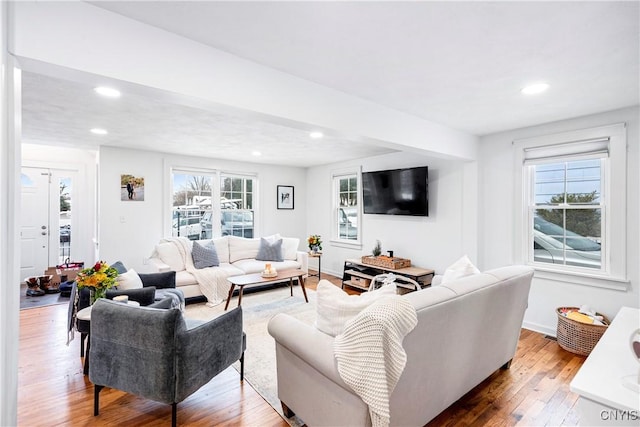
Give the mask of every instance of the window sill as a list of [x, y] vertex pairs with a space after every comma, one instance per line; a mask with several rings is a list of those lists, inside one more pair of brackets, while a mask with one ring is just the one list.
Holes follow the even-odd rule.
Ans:
[[363, 246], [361, 242], [355, 241], [340, 240], [336, 239], [330, 239], [330, 244], [335, 247], [345, 248], [350, 249], [354, 249], [361, 250]]
[[547, 269], [537, 266], [533, 266], [535, 270], [534, 276], [538, 278], [563, 282], [572, 284], [596, 287], [621, 291], [628, 291], [630, 284], [629, 280], [622, 278], [577, 272], [562, 271]]

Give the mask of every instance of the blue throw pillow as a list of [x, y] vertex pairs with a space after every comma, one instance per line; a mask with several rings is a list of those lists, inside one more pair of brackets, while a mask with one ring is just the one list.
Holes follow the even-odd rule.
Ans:
[[192, 251], [192, 256], [195, 269], [201, 269], [209, 267], [219, 266], [219, 261], [218, 254], [212, 241], [203, 246], [196, 241], [194, 241]]
[[259, 250], [256, 259], [262, 261], [268, 261], [281, 262], [283, 261], [282, 248], [282, 239], [279, 239], [272, 243], [265, 239], [261, 238]]

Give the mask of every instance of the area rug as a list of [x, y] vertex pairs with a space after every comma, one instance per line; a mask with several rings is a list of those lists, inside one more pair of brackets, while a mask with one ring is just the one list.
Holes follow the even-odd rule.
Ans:
[[64, 304], [69, 304], [69, 297], [64, 297], [59, 293], [47, 294], [40, 296], [27, 296], [26, 294], [27, 286], [23, 282], [20, 286], [20, 310], [51, 305]]
[[[316, 292], [306, 289], [310, 303], [306, 303], [299, 287], [294, 287], [294, 297], [290, 296], [290, 288], [280, 288], [243, 295], [242, 301], [244, 330], [247, 335], [247, 349], [245, 353], [245, 380], [291, 425], [297, 427], [305, 424], [296, 417], [289, 419], [283, 416], [281, 405], [277, 395], [277, 378], [275, 354], [275, 341], [269, 334], [267, 330], [268, 321], [275, 315], [279, 313], [286, 313], [308, 324], [314, 324], [316, 313]], [[214, 307], [208, 307], [204, 304], [187, 305], [185, 317], [201, 320], [208, 320], [216, 317], [224, 313], [224, 303]], [[230, 308], [237, 306], [237, 296], [230, 302]], [[233, 366], [239, 371], [239, 361]]]

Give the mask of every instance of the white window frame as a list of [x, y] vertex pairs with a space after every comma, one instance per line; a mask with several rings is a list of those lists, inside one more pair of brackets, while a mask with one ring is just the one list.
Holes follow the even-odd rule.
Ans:
[[166, 181], [164, 194], [166, 198], [164, 203], [165, 207], [163, 214], [164, 236], [172, 236], [172, 226], [173, 220], [172, 216], [173, 206], [173, 174], [178, 173], [194, 175], [208, 175], [212, 177], [212, 207], [211, 205], [212, 218], [213, 238], [217, 238], [221, 236], [222, 231], [221, 222], [221, 199], [220, 185], [222, 176], [242, 178], [251, 178], [253, 181], [254, 236], [259, 236], [261, 219], [259, 212], [260, 201], [259, 194], [259, 178], [258, 174], [252, 174], [244, 172], [238, 172], [194, 166], [189, 166], [182, 164], [173, 164], [169, 161], [165, 159], [164, 165]]
[[[362, 183], [361, 170], [359, 167], [332, 171], [331, 176], [332, 201], [331, 222], [331, 243], [337, 246], [358, 249], [362, 249]], [[339, 237], [339, 225], [337, 212], [340, 207], [339, 195], [340, 191], [339, 180], [349, 177], [355, 177], [357, 184], [357, 239], [343, 239]]]
[[173, 188], [173, 175], [176, 173], [190, 175], [204, 175], [211, 176], [212, 180], [212, 192], [211, 196], [212, 200], [211, 208], [212, 216], [212, 224], [218, 224], [218, 234], [220, 234], [220, 196], [219, 187], [220, 177], [219, 170], [185, 166], [169, 166], [168, 191], [168, 207], [165, 225], [166, 229], [165, 234], [168, 236], [172, 236], [173, 213], [174, 208], [173, 203], [174, 186]]
[[[626, 262], [626, 160], [627, 148], [625, 123], [611, 125], [513, 141], [514, 151], [516, 204], [520, 204], [520, 214], [515, 215], [515, 233], [514, 258], [517, 262], [533, 266], [538, 277], [576, 284], [601, 287], [620, 290], [627, 290], [629, 285]], [[540, 149], [552, 153], [553, 158], [562, 159], [571, 159], [575, 152], [575, 147], [579, 149], [584, 141], [608, 140], [608, 157], [603, 167], [601, 184], [604, 197], [602, 214], [604, 218], [602, 237], [604, 241], [602, 257], [603, 269], [591, 271], [585, 268], [573, 268], [551, 264], [533, 262], [532, 251], [530, 205], [533, 178], [530, 167], [525, 164], [528, 151]]]
[[[252, 181], [252, 189], [253, 233], [254, 238], [260, 236], [259, 231], [259, 196], [259, 180], [257, 174], [237, 173], [239, 172], [220, 171], [218, 178], [217, 190], [218, 214], [219, 218], [217, 222], [220, 236], [222, 231], [221, 229], [220, 220], [222, 213], [222, 209], [220, 205], [221, 193], [220, 187], [224, 177], [234, 178], [251, 179]], [[243, 208], [242, 211], [246, 211], [248, 210]]]

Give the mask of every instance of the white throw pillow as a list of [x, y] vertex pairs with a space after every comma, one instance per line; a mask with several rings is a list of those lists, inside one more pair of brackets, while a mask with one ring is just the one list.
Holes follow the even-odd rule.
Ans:
[[246, 238], [235, 236], [229, 236], [229, 258], [231, 263], [243, 259], [256, 259], [260, 245], [260, 239]]
[[317, 329], [331, 336], [336, 336], [342, 333], [346, 322], [353, 318], [365, 308], [381, 297], [392, 295], [396, 295], [396, 284], [385, 285], [376, 290], [369, 292], [364, 292], [359, 295], [349, 295], [345, 291], [326, 280], [321, 280], [318, 284], [316, 293], [317, 297], [317, 315], [315, 325]]
[[441, 281], [440, 284], [443, 285], [447, 283], [463, 277], [475, 274], [479, 274], [480, 272], [471, 262], [467, 255], [465, 255], [458, 260], [446, 269]]
[[119, 274], [116, 279], [118, 283], [116, 283], [118, 290], [123, 290], [138, 289], [143, 287], [143, 284], [137, 272], [133, 269], [129, 269], [126, 273]]
[[174, 243], [167, 242], [156, 245], [156, 251], [162, 262], [166, 264], [173, 270], [177, 272], [180, 271], [185, 270], [185, 264], [183, 258], [178, 249]]
[[297, 260], [297, 253], [300, 239], [296, 238], [287, 237], [283, 237], [278, 233], [275, 234], [271, 236], [264, 237], [269, 243], [273, 243], [279, 239], [282, 239], [282, 255], [284, 260]]
[[216, 249], [220, 263], [229, 263], [229, 247], [228, 236], [223, 236], [223, 237], [212, 239]]

